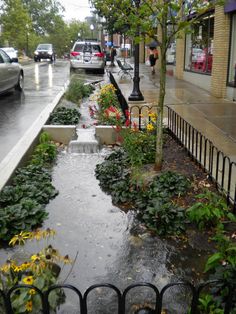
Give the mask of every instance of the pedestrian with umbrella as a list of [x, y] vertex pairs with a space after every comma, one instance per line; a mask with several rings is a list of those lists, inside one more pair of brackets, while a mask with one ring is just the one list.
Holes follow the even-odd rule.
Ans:
[[152, 42], [151, 44], [150, 42], [149, 49], [149, 62], [152, 70], [152, 74], [155, 74], [155, 70], [156, 60], [158, 59], [158, 55], [157, 44], [156, 42]]

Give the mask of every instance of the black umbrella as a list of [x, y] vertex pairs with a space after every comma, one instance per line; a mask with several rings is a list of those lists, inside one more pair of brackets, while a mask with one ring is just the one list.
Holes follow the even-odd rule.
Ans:
[[155, 41], [152, 41], [148, 46], [151, 48], [156, 48], [158, 45], [159, 44]]

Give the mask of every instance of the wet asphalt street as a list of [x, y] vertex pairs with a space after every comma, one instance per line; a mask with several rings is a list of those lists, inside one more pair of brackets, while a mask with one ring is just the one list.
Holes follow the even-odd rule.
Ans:
[[68, 61], [61, 61], [59, 60], [52, 64], [48, 62], [35, 63], [31, 63], [23, 66], [25, 78], [25, 87], [23, 93], [15, 92], [10, 92], [4, 95], [0, 95], [0, 163], [21, 138], [48, 104], [50, 104], [64, 87], [69, 78], [69, 65]]

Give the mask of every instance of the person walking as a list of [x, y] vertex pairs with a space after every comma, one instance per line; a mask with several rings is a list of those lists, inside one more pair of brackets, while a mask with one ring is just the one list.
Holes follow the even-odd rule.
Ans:
[[155, 67], [156, 61], [158, 58], [158, 52], [156, 47], [150, 47], [149, 56], [149, 60], [152, 71], [152, 74], [155, 74]]
[[116, 54], [116, 50], [112, 45], [110, 54], [111, 58], [111, 66], [115, 66], [114, 62]]

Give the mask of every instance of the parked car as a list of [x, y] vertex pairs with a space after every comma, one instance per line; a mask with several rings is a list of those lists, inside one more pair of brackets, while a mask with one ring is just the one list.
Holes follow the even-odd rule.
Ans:
[[12, 47], [4, 47], [2, 48], [1, 49], [6, 52], [11, 59], [17, 59], [18, 62], [18, 51], [16, 50]]
[[83, 69], [96, 70], [100, 72], [98, 73], [104, 74], [105, 64], [105, 54], [102, 49], [101, 43], [93, 41], [78, 41], [74, 43], [74, 44], [70, 54], [70, 66], [71, 70], [79, 69]]
[[53, 62], [54, 61], [56, 60], [56, 55], [52, 44], [47, 44], [47, 43], [45, 44], [39, 44], [36, 49], [34, 53], [34, 61], [37, 62], [43, 60], [41, 59], [46, 60], [48, 59]]
[[23, 89], [24, 83], [24, 73], [22, 68], [19, 63], [15, 62], [15, 58], [11, 59], [7, 53], [0, 48], [0, 93], [3, 93], [9, 90], [14, 88], [20, 91], [24, 90]]

